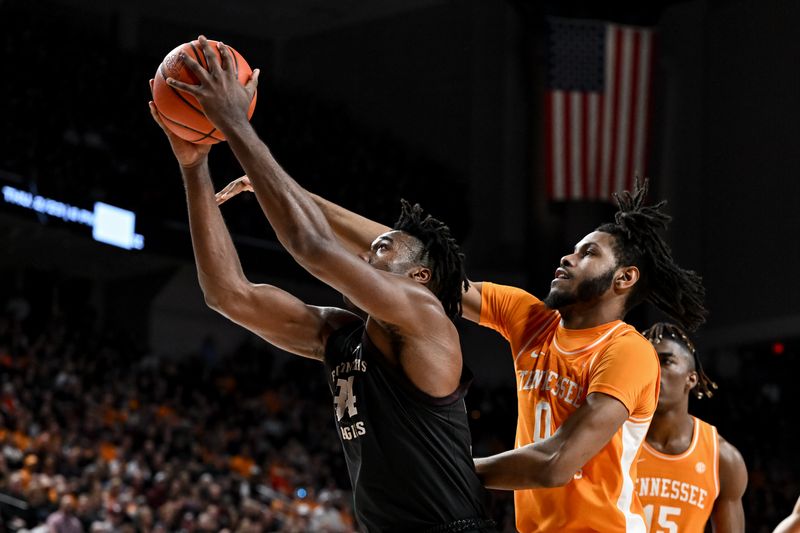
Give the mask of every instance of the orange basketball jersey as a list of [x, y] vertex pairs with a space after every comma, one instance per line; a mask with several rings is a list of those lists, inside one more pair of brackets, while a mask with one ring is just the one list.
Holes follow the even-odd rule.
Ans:
[[523, 290], [484, 282], [482, 286], [481, 324], [496, 330], [510, 342], [515, 365], [518, 401], [518, 418], [515, 447], [519, 447], [542, 440], [552, 435], [583, 402], [589, 393], [600, 392], [616, 398], [626, 406], [630, 416], [605, 447], [579, 470], [568, 484], [562, 487], [515, 491], [516, 526], [520, 532], [645, 532], [644, 512], [635, 491], [636, 462], [657, 402], [660, 372], [659, 362], [652, 345], [630, 326], [619, 320], [590, 329], [570, 330], [561, 327], [559, 313], [548, 308], [539, 300]]
[[689, 447], [683, 454], [671, 455], [658, 452], [645, 442], [638, 466], [637, 492], [644, 507], [649, 533], [703, 532], [719, 492], [718, 457], [718, 435], [715, 427], [694, 417], [693, 437]]

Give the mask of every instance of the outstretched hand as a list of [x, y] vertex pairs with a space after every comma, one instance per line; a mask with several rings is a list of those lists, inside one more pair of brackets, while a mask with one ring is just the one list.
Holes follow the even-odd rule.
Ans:
[[231, 128], [249, 123], [247, 113], [258, 83], [259, 69], [255, 69], [246, 85], [242, 86], [237, 77], [231, 51], [221, 41], [217, 44], [221, 60], [216, 55], [207, 39], [201, 35], [198, 40], [208, 66], [207, 70], [193, 58], [183, 52], [180, 56], [185, 65], [199, 80], [199, 85], [193, 85], [168, 77], [165, 82], [176, 89], [193, 95], [201, 105], [206, 116], [214, 125], [224, 133]]
[[[188, 168], [194, 167], [200, 164], [204, 163], [212, 146], [211, 144], [195, 144], [180, 138], [168, 129], [165, 125], [152, 99], [149, 103], [149, 108], [154, 121], [159, 125], [166, 135], [172, 148], [173, 152], [181, 167]], [[150, 88], [152, 93], [153, 85], [153, 79], [150, 79]]]
[[216, 193], [215, 197], [217, 205], [220, 205], [242, 192], [248, 191], [253, 193], [253, 188], [249, 179], [246, 175], [233, 181], [221, 190]]

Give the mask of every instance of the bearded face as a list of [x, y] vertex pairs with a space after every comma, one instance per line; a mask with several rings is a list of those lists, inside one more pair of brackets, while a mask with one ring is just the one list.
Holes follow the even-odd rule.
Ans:
[[570, 286], [561, 286], [564, 284], [553, 284], [548, 295], [543, 302], [551, 309], [559, 310], [577, 303], [585, 303], [590, 302], [598, 298], [610, 288], [613, 280], [616, 267], [611, 267], [605, 272], [593, 277], [580, 280], [569, 280], [572, 281], [578, 281]]

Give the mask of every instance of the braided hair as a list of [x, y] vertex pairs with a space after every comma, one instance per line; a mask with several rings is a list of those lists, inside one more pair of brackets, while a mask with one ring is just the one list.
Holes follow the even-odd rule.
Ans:
[[658, 322], [643, 332], [643, 336], [647, 338], [652, 344], [658, 344], [666, 337], [684, 346], [693, 358], [695, 367], [698, 377], [698, 382], [694, 390], [695, 396], [699, 399], [706, 397], [713, 397], [714, 391], [719, 387], [705, 373], [697, 352], [695, 346], [684, 331], [676, 325], [670, 323]]
[[654, 205], [644, 205], [650, 180], [636, 178], [633, 193], [627, 191], [613, 194], [619, 208], [615, 216], [615, 222], [601, 225], [596, 229], [615, 236], [615, 253], [618, 266], [636, 266], [640, 272], [640, 278], [633, 288], [626, 302], [625, 313], [643, 301], [649, 301], [691, 332], [705, 322], [707, 311], [704, 305], [705, 291], [701, 278], [696, 272], [684, 269], [675, 263], [670, 248], [659, 234], [659, 230], [665, 230], [672, 218], [661, 210], [667, 202], [662, 201]]
[[464, 264], [464, 256], [457, 242], [452, 236], [448, 226], [430, 215], [426, 215], [419, 204], [412, 205], [404, 199], [401, 202], [401, 215], [392, 229], [405, 232], [422, 242], [422, 249], [416, 260], [431, 270], [431, 278], [427, 286], [440, 300], [448, 317], [453, 321], [462, 314], [461, 296], [469, 287]]

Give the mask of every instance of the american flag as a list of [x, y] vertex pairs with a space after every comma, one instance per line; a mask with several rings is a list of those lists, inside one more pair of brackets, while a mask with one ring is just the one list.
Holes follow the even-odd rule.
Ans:
[[598, 21], [558, 18], [548, 18], [547, 90], [545, 106], [546, 148], [545, 163], [550, 200], [610, 200], [612, 192], [632, 188], [635, 175], [645, 176], [648, 137], [653, 48], [653, 29], [625, 26]]

